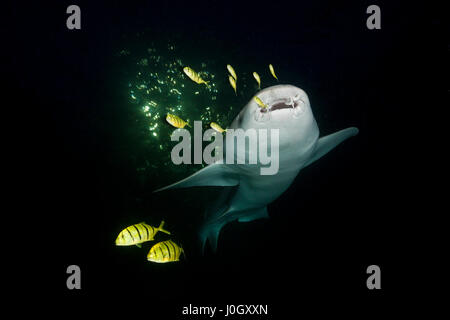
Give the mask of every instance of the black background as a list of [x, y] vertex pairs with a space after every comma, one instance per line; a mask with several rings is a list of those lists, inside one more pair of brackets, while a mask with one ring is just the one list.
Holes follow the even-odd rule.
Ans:
[[[90, 306], [101, 312], [106, 310], [142, 312], [149, 316], [181, 317], [181, 306], [189, 304], [268, 304], [273, 318], [305, 312], [366, 315], [399, 303], [401, 296], [419, 294], [419, 287], [427, 280], [413, 272], [425, 259], [432, 263], [431, 253], [424, 243], [428, 229], [423, 217], [431, 214], [431, 203], [424, 203], [422, 189], [429, 188], [424, 175], [419, 169], [427, 163], [426, 150], [433, 150], [433, 142], [426, 134], [442, 108], [445, 43], [442, 9], [431, 4], [417, 6], [409, 2], [335, 1], [249, 2], [95, 1], [57, 2], [59, 3], [16, 4], [6, 7], [4, 35], [5, 75], [5, 136], [10, 151], [5, 174], [11, 174], [12, 208], [6, 215], [27, 232], [14, 243], [23, 243], [15, 251], [20, 257], [11, 265], [20, 273], [11, 277], [20, 298], [45, 298], [39, 307], [50, 312], [50, 305], [60, 305], [74, 311]], [[321, 96], [324, 103], [345, 107], [345, 116], [336, 111], [329, 116], [336, 120], [321, 133], [326, 134], [351, 125], [359, 127], [360, 134], [332, 152], [307, 170], [282, 197], [269, 206], [269, 212], [277, 212], [267, 221], [255, 221], [250, 231], [244, 223], [224, 228], [220, 241], [227, 244], [217, 255], [195, 256], [177, 265], [149, 266], [132, 254], [123, 253], [110, 246], [110, 234], [118, 225], [116, 214], [139, 206], [165, 210], [164, 205], [154, 202], [151, 193], [137, 195], [145, 204], [135, 205], [137, 185], [134, 169], [114, 148], [123, 120], [118, 109], [105, 109], [122, 96], [104, 80], [116, 76], [111, 67], [111, 55], [123, 42], [122, 34], [143, 31], [178, 33], [183, 37], [205, 35], [244, 46], [258, 46], [291, 60], [296, 49], [304, 60], [301, 49], [325, 42], [310, 57], [312, 84], [304, 90], [312, 97]], [[197, 216], [199, 200], [186, 209], [174, 200], [170, 210], [179, 214], [179, 221], [190, 231]], [[80, 5], [82, 13], [82, 30], [72, 32], [65, 27], [66, 7], [71, 4]], [[367, 265], [378, 264], [382, 271], [382, 291], [368, 291], [365, 285]], [[71, 264], [80, 265], [82, 272], [82, 291], [69, 291], [66, 287], [66, 267]], [[382, 13], [382, 30], [366, 29], [366, 7], [371, 4], [380, 5]], [[206, 196], [201, 190], [186, 191], [196, 200]], [[167, 201], [175, 199], [176, 193], [160, 195]], [[431, 136], [439, 136], [439, 127], [434, 127]]]

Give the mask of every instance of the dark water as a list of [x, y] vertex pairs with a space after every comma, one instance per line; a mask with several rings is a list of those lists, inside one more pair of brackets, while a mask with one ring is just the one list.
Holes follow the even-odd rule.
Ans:
[[[204, 4], [172, 3], [81, 3], [83, 18], [82, 31], [68, 31], [65, 27], [65, 4], [60, 3], [49, 9], [16, 6], [11, 15], [21, 21], [11, 42], [18, 49], [10, 65], [12, 83], [10, 91], [19, 101], [20, 111], [29, 110], [22, 118], [32, 133], [23, 135], [19, 164], [31, 171], [20, 186], [35, 224], [39, 241], [30, 243], [31, 254], [39, 264], [39, 287], [50, 291], [50, 299], [61, 298], [67, 305], [108, 307], [119, 311], [137, 307], [147, 309], [149, 317], [153, 314], [180, 317], [181, 306], [189, 304], [268, 304], [274, 318], [326, 303], [341, 310], [352, 310], [354, 300], [361, 306], [384, 303], [407, 283], [401, 272], [417, 240], [407, 227], [415, 217], [405, 206], [413, 193], [415, 149], [421, 142], [415, 125], [422, 100], [416, 96], [426, 90], [430, 104], [437, 104], [435, 71], [440, 68], [439, 41], [441, 20], [428, 10], [417, 12], [398, 4], [385, 4], [382, 31], [368, 31], [365, 26], [367, 2], [340, 4], [329, 1], [306, 4], [299, 3], [262, 5], [220, 3], [214, 1]], [[225, 128], [256, 91], [256, 83], [250, 73], [258, 71], [264, 87], [277, 84], [266, 68], [272, 63], [281, 83], [293, 84], [307, 91], [322, 136], [350, 126], [358, 127], [360, 132], [299, 174], [292, 186], [268, 208], [271, 219], [246, 223], [229, 223], [220, 234], [218, 254], [199, 255], [196, 234], [205, 205], [220, 192], [220, 188], [185, 190], [152, 194], [154, 189], [185, 177], [202, 166], [174, 166], [169, 159], [171, 129], [163, 118], [147, 118], [143, 107], [153, 98], [161, 109], [152, 113], [162, 116], [180, 100], [182, 117], [190, 121], [203, 117], [208, 121], [217, 121]], [[162, 220], [187, 253], [187, 260], [172, 264], [152, 264], [145, 260], [151, 243], [144, 244], [143, 248], [114, 246], [115, 237], [125, 226], [144, 221], [156, 226]], [[214, 92], [180, 77], [183, 64], [204, 71], [215, 83]], [[368, 292], [365, 286], [366, 267], [377, 263], [383, 271], [383, 292]], [[80, 265], [82, 272], [82, 291], [67, 291], [65, 268], [71, 264]], [[178, 84], [159, 84], [162, 92], [146, 95], [139, 86], [159, 86], [151, 75], [154, 71], [172, 76]], [[228, 84], [226, 66], [229, 62], [238, 72], [238, 97]], [[148, 128], [156, 123], [160, 126], [154, 132]], [[183, 94], [169, 94], [175, 87]], [[38, 12], [49, 19], [38, 20]], [[35, 21], [40, 28], [29, 27]]]

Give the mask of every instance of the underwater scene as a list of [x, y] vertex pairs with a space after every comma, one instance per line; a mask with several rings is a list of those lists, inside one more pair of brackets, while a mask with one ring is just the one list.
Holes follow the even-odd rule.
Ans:
[[[22, 142], [15, 147], [25, 154], [17, 162], [23, 170], [30, 170], [23, 179], [17, 179], [22, 197], [16, 201], [30, 207], [24, 225], [32, 226], [38, 240], [25, 246], [29, 266], [40, 265], [36, 287], [48, 290], [55, 306], [57, 300], [69, 310], [96, 310], [102, 315], [105, 310], [148, 318], [185, 319], [225, 318], [286, 319], [302, 316], [303, 311], [338, 314], [355, 311], [354, 305], [370, 310], [402, 286], [394, 275], [405, 267], [397, 261], [411, 249], [414, 237], [401, 236], [412, 216], [405, 204], [414, 199], [415, 159], [420, 137], [408, 138], [421, 132], [422, 113], [413, 111], [423, 107], [419, 92], [433, 92], [433, 70], [439, 67], [439, 59], [426, 59], [428, 66], [418, 63], [435, 50], [440, 22], [430, 14], [423, 30], [410, 24], [423, 13], [403, 14], [402, 4], [379, 3], [383, 17], [380, 23], [375, 16], [378, 9], [358, 0], [340, 4], [332, 1], [284, 1], [273, 3], [212, 1], [208, 2], [154, 1], [60, 3], [44, 8], [37, 3], [28, 8], [16, 7], [10, 17], [24, 22], [8, 41], [18, 49], [6, 71], [11, 84], [6, 88], [21, 114], [12, 119]], [[427, 82], [421, 90], [415, 88], [420, 73]], [[76, 19], [77, 9], [81, 12], [80, 26]], [[430, 103], [438, 97], [429, 93]], [[424, 45], [415, 47], [418, 37]]]
[[[200, 34], [143, 31], [128, 36], [111, 56], [111, 64], [117, 74], [106, 80], [121, 101], [114, 101], [118, 126], [108, 128], [113, 134], [111, 149], [115, 153], [109, 160], [116, 173], [108, 177], [108, 183], [116, 184], [118, 177], [128, 182], [122, 186], [118, 206], [104, 214], [103, 238], [99, 239], [107, 248], [109, 258], [125, 276], [116, 286], [128, 288], [130, 277], [136, 277], [136, 271], [150, 283], [159, 287], [155, 298], [170, 304], [172, 300], [183, 301], [186, 294], [202, 301], [221, 302], [221, 295], [239, 285], [233, 299], [240, 296], [263, 301], [268, 299], [264, 287], [284, 287], [286, 279], [274, 277], [261, 282], [263, 273], [279, 272], [271, 266], [277, 265], [287, 272], [295, 272], [298, 259], [307, 249], [299, 243], [307, 240], [308, 228], [298, 214], [318, 200], [323, 186], [329, 184], [331, 171], [337, 171], [348, 177], [361, 157], [361, 141], [348, 141], [337, 147], [342, 167], [326, 162], [327, 155], [315, 165], [300, 171], [319, 151], [315, 141], [322, 137], [351, 128], [326, 147], [325, 153], [347, 139], [357, 135], [365, 120], [365, 109], [359, 109], [356, 101], [350, 105], [337, 102], [346, 95], [319, 81], [307, 61], [312, 52], [300, 52], [290, 57], [289, 46], [294, 49], [298, 44], [288, 44], [284, 53], [277, 51], [277, 45], [256, 40], [236, 40], [228, 36], [223, 39], [203, 30]], [[194, 163], [194, 121], [201, 121], [202, 133], [213, 127], [217, 135], [226, 137], [236, 118], [244, 109], [251, 107], [265, 116], [264, 110], [269, 108], [268, 117], [259, 119], [251, 113], [246, 121], [257, 123], [257, 128], [280, 128], [279, 172], [272, 176], [265, 176], [252, 169], [252, 165], [236, 165], [233, 173], [218, 171], [208, 172], [208, 163]], [[179, 129], [186, 129], [192, 136], [189, 142], [192, 152], [189, 164], [174, 164], [171, 153], [178, 141], [171, 141], [171, 135]], [[177, 289], [165, 285], [164, 277], [170, 277]], [[329, 88], [331, 99], [316, 97]], [[300, 95], [304, 99], [290, 106], [288, 101]], [[282, 101], [283, 107], [275, 111], [276, 101]], [[207, 287], [197, 290], [190, 290], [200, 284]], [[155, 232], [161, 225], [167, 232]], [[239, 126], [245, 129], [253, 128], [251, 124]], [[210, 143], [202, 141], [201, 151]], [[183, 180], [186, 186], [174, 185]], [[283, 131], [284, 122], [290, 131]], [[236, 174], [239, 181], [230, 181]], [[310, 117], [307, 122], [302, 122], [305, 117]], [[277, 120], [278, 113], [284, 117]], [[302, 175], [307, 182], [302, 183]]]
[[[226, 223], [234, 221], [251, 221], [269, 217], [266, 206], [278, 197], [291, 183], [300, 169], [319, 158], [348, 138], [358, 134], [358, 128], [352, 127], [330, 136], [324, 146], [318, 146], [319, 132], [310, 108], [307, 95], [300, 87], [307, 81], [297, 77], [292, 67], [287, 65], [272, 53], [252, 53], [247, 47], [244, 54], [237, 56], [227, 54], [225, 47], [231, 45], [211, 38], [198, 44], [192, 35], [187, 42], [180, 36], [169, 35], [156, 37], [141, 31], [128, 46], [115, 53], [113, 60], [122, 70], [126, 70], [126, 111], [133, 126], [126, 131], [127, 138], [132, 140], [132, 151], [127, 156], [135, 171], [133, 175], [138, 184], [137, 191], [145, 193], [136, 200], [146, 203], [150, 197], [153, 208], [162, 202], [160, 211], [154, 215], [164, 220], [164, 212], [171, 212], [175, 206], [201, 204], [200, 212], [194, 220], [206, 220], [210, 225], [204, 232], [213, 232], [200, 241], [201, 251], [204, 255], [207, 239], [212, 250], [216, 252], [220, 230]], [[227, 128], [259, 129], [263, 128], [282, 129], [283, 138], [278, 147], [283, 149], [274, 177], [255, 172], [252, 168], [261, 164], [249, 164], [251, 142], [245, 137], [247, 144], [236, 148], [245, 147], [248, 159], [241, 165], [225, 163], [223, 169], [214, 163], [209, 165], [193, 156], [196, 140], [189, 135], [188, 144], [191, 149], [179, 151], [182, 155], [189, 153], [182, 163], [175, 163], [172, 153], [179, 138], [172, 140], [171, 135], [179, 129], [189, 130], [194, 136], [194, 121], [200, 121], [198, 125], [202, 130], [213, 129], [215, 137], [219, 134], [229, 140]], [[157, 227], [134, 223], [122, 231], [117, 238], [121, 246], [141, 245], [149, 239], [148, 231]], [[168, 188], [179, 188], [205, 186], [201, 191], [190, 190], [164, 193], [165, 188], [156, 190], [156, 186], [173, 183], [178, 180], [184, 181]], [[241, 113], [242, 106], [250, 107], [253, 101], [255, 111], [248, 116]], [[200, 150], [206, 149], [207, 141], [200, 132]], [[228, 208], [213, 209], [222, 213], [208, 213], [210, 206], [224, 206]], [[279, 79], [272, 63], [274, 59], [279, 62], [277, 71], [283, 81]], [[166, 206], [167, 197], [176, 197], [177, 201]], [[219, 204], [214, 203], [214, 198], [230, 197]], [[168, 255], [179, 247], [169, 248], [164, 246]], [[234, 118], [239, 118], [239, 126], [232, 125]], [[202, 194], [200, 202], [192, 199], [200, 196], [194, 192]], [[136, 42], [140, 43], [137, 49], [132, 49]], [[258, 97], [266, 95], [265, 102]], [[290, 130], [292, 126], [302, 130]], [[229, 217], [224, 220], [216, 216]], [[237, 181], [229, 181], [235, 176]], [[232, 59], [234, 67], [229, 63]], [[207, 218], [211, 215], [217, 218]]]

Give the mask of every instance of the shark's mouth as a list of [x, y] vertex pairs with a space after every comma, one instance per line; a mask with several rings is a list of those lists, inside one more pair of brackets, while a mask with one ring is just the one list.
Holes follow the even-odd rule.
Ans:
[[305, 103], [298, 94], [293, 97], [290, 97], [286, 99], [279, 99], [269, 103], [267, 108], [257, 108], [255, 114], [255, 120], [259, 122], [264, 122], [270, 120], [270, 114], [274, 111], [280, 110], [287, 109], [291, 110], [293, 118], [299, 118], [305, 110]]
[[305, 111], [305, 103], [303, 99], [298, 94], [293, 97], [290, 97], [284, 100], [280, 100], [273, 102], [269, 108], [271, 112], [273, 111], [285, 109], [290, 109], [292, 112], [292, 116], [295, 118], [299, 118], [301, 114]]
[[269, 107], [270, 111], [272, 111], [284, 109], [289, 109], [298, 107], [299, 104], [296, 102], [295, 102], [292, 104], [288, 104], [288, 103], [284, 101], [278, 102], [276, 102]]

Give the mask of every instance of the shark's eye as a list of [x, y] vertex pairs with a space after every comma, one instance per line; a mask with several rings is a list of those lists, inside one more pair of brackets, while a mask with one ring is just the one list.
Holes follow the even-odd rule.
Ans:
[[266, 122], [270, 120], [271, 116], [271, 112], [269, 112], [268, 108], [260, 108], [260, 107], [256, 109], [254, 113], [254, 118], [256, 122]]

